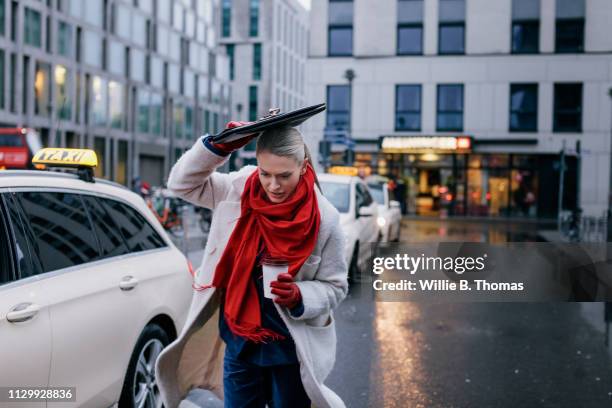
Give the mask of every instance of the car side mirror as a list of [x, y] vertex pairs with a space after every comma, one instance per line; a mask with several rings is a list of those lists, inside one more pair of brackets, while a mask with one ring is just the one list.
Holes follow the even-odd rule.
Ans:
[[398, 208], [398, 210], [401, 206], [399, 202], [395, 200], [391, 200], [390, 203], [390, 208]]
[[360, 208], [358, 213], [359, 217], [368, 217], [373, 216], [374, 210], [371, 208], [373, 207], [365, 206]]

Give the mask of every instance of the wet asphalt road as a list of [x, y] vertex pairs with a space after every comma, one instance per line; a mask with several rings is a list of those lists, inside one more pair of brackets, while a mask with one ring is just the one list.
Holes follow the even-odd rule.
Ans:
[[[335, 313], [338, 342], [336, 366], [325, 383], [342, 397], [348, 407], [569, 407], [612, 407], [612, 351], [605, 343], [606, 337], [602, 303], [495, 303], [423, 304], [412, 302], [374, 302], [368, 285], [353, 285], [349, 295]], [[404, 219], [401, 242], [471, 241], [495, 243], [536, 240], [537, 225], [517, 223]], [[184, 408], [220, 406], [207, 401], [207, 393], [196, 391], [185, 402]], [[202, 251], [190, 252], [190, 257], [195, 265], [201, 261]], [[194, 243], [199, 249], [203, 242]]]
[[[374, 302], [369, 287], [357, 284], [351, 288], [351, 293], [336, 312], [338, 348], [336, 365], [326, 383], [341, 396], [349, 407], [612, 407], [612, 356], [607, 345], [602, 303], [497, 303], [423, 304], [412, 302]], [[401, 242], [469, 241], [499, 243], [509, 241], [535, 241], [538, 226], [534, 224], [464, 221], [420, 220], [403, 220]]]

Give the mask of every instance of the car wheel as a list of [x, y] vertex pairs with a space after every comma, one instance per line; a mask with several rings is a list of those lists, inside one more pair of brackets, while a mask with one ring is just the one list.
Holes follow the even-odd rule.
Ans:
[[155, 408], [163, 407], [159, 390], [155, 376], [155, 364], [158, 357], [161, 352], [170, 342], [167, 334], [161, 327], [156, 324], [151, 324], [146, 326], [137, 342], [131, 357], [124, 382], [119, 403], [119, 408], [134, 408], [138, 407]]
[[360, 273], [358, 261], [359, 247], [359, 242], [356, 242], [355, 245], [351, 259], [349, 267], [349, 275], [348, 277], [349, 283], [355, 283], [359, 277]]

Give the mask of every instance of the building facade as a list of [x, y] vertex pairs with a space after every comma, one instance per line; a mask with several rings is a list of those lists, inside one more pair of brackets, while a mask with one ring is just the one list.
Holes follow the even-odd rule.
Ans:
[[[225, 49], [230, 64], [229, 75], [232, 88], [232, 120], [252, 121], [267, 115], [270, 108], [279, 108], [284, 112], [304, 106], [305, 102], [305, 91], [304, 82], [308, 35], [308, 12], [297, 0], [221, 0], [219, 11], [219, 42]], [[242, 163], [254, 161], [254, 143], [239, 152]]]
[[304, 130], [316, 151], [318, 140], [329, 140], [332, 151], [324, 165], [349, 161], [369, 172], [387, 175], [397, 180], [407, 213], [430, 215], [455, 215], [555, 217], [561, 209], [582, 208], [585, 214], [602, 215], [608, 206], [611, 130], [612, 38], [609, 27], [612, 20], [612, 3], [605, 0], [458, 0], [312, 0], [310, 42], [306, 77], [307, 103], [327, 101], [328, 113], [305, 123]]
[[95, 174], [129, 186], [136, 176], [153, 185], [164, 185], [170, 167], [183, 151], [189, 147], [200, 134], [217, 131], [229, 117], [230, 101], [229, 77], [227, 57], [216, 49], [215, 11], [219, 0], [49, 0], [45, 1], [27, 0], [14, 1], [0, 0], [0, 125], [6, 127], [22, 126], [36, 129], [41, 134], [43, 146], [87, 147], [96, 150], [100, 164]]

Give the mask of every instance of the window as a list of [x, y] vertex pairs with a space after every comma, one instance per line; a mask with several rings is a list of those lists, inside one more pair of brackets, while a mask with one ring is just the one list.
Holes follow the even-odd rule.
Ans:
[[128, 247], [131, 252], [136, 252], [165, 247], [167, 246], [160, 236], [141, 214], [128, 205], [109, 199], [104, 199], [100, 200], [104, 208], [110, 216], [115, 222]]
[[96, 136], [94, 139], [94, 150], [98, 158], [98, 166], [94, 170], [95, 177], [104, 177], [105, 175], [106, 152], [106, 140], [104, 137], [100, 137]]
[[84, 203], [90, 214], [94, 229], [100, 245], [100, 257], [103, 258], [117, 256], [130, 253], [124, 241], [118, 226], [109, 215], [102, 205], [99, 197], [83, 196]]
[[37, 47], [41, 47], [41, 17], [40, 13], [36, 11], [26, 7], [25, 10], [24, 38], [24, 42], [29, 45]]
[[349, 85], [332, 85], [327, 87], [327, 106], [326, 129], [343, 130], [349, 129], [350, 125], [351, 97], [351, 89]]
[[373, 203], [373, 199], [367, 188], [359, 182], [356, 186], [356, 211], [358, 211], [360, 207], [365, 207], [369, 206]]
[[463, 131], [463, 85], [459, 84], [450, 84], [448, 85], [438, 85], [437, 102], [437, 131]]
[[150, 113], [149, 109], [150, 99], [150, 92], [145, 90], [139, 89], [137, 91], [137, 128], [138, 132], [143, 133], [149, 133], [149, 127]]
[[58, 44], [57, 49], [59, 54], [70, 58], [72, 55], [72, 27], [67, 23], [60, 21], [58, 23]]
[[348, 213], [350, 206], [350, 185], [345, 183], [329, 182], [322, 181], [320, 182], [323, 195], [325, 196], [340, 213]]
[[102, 66], [103, 44], [102, 37], [98, 33], [91, 31], [85, 30], [83, 35], [84, 39], [83, 54], [83, 59], [86, 64], [96, 67], [101, 68]]
[[51, 113], [51, 67], [48, 63], [36, 62], [36, 68], [34, 84], [35, 104], [35, 114], [40, 116], [49, 117]]
[[399, 0], [398, 5], [397, 47], [397, 55], [421, 55], [423, 52], [423, 0]]
[[171, 22], [170, 20], [172, 8], [171, 4], [171, 0], [158, 0], [157, 9], [157, 17], [159, 20], [169, 24]]
[[124, 109], [123, 105], [124, 97], [124, 87], [121, 83], [114, 81], [109, 81], [109, 111], [111, 123], [111, 127], [117, 129], [121, 129], [123, 124], [123, 119]]
[[184, 23], [183, 19], [184, 15], [183, 12], [183, 7], [177, 2], [175, 2], [173, 6], [173, 25], [174, 29], [180, 32], [184, 31], [183, 30]]
[[250, 10], [249, 37], [257, 37], [259, 32], [258, 28], [259, 22], [259, 0], [250, 0]]
[[226, 52], [228, 56], [229, 62], [229, 78], [230, 80], [234, 80], [235, 74], [235, 66], [234, 61], [235, 49], [235, 45], [233, 44], [230, 44], [226, 45]]
[[351, 56], [353, 52], [353, 2], [345, 0], [330, 0], [328, 14], [329, 19], [328, 36], [328, 56]]
[[106, 126], [107, 120], [107, 113], [108, 91], [107, 80], [97, 76], [94, 76], [91, 81], [91, 92], [92, 100], [90, 101], [92, 105], [92, 124], [95, 126]]
[[34, 250], [33, 245], [35, 239], [25, 216], [15, 194], [5, 194], [5, 201], [8, 212], [8, 217], [12, 226], [16, 259], [17, 272], [20, 279], [23, 279], [38, 274], [42, 273], [43, 269], [37, 254], [33, 252]]
[[0, 0], [0, 35], [4, 36], [5, 34], [5, 21], [6, 17], [5, 8], [5, 0]]
[[229, 37], [231, 34], [231, 0], [222, 0], [222, 37]]
[[150, 110], [151, 120], [151, 133], [158, 135], [165, 135], [162, 131], [163, 103], [163, 98], [161, 94], [152, 93], [151, 96]]
[[540, 0], [512, 0], [512, 53], [518, 54], [539, 53], [539, 34]]
[[175, 102], [173, 110], [174, 135], [177, 138], [183, 138], [184, 122], [185, 122], [184, 117], [184, 108], [182, 102]]
[[262, 48], [261, 44], [254, 44], [253, 49], [253, 80], [261, 80], [262, 60], [261, 56], [262, 52]]
[[45, 272], [57, 270], [81, 264], [95, 260], [99, 255], [97, 242], [88, 218], [86, 210], [79, 195], [60, 192], [26, 192], [17, 194], [25, 212], [35, 239], [34, 246]]
[[109, 59], [107, 64], [109, 72], [119, 75], [123, 76], [125, 72], [125, 49], [123, 45], [117, 41], [109, 40], [107, 44], [108, 48]]
[[145, 82], [147, 78], [146, 69], [148, 65], [146, 57], [144, 52], [136, 48], [132, 48], [129, 55], [130, 59], [130, 78], [136, 81]]
[[[6, 225], [4, 214], [3, 200], [0, 194], [0, 287], [4, 284], [13, 281], [15, 278], [13, 274], [13, 268], [11, 260], [11, 245], [9, 244], [10, 240], [8, 225]], [[24, 258], [23, 253], [21, 253], [21, 258]], [[19, 255], [18, 251], [15, 251], [17, 255]]]
[[[107, 3], [103, 0], [88, 0], [86, 6], [79, 6], [84, 12], [84, 17], [87, 22], [98, 27], [102, 28], [103, 26], [104, 19], [106, 15], [104, 7], [104, 3]], [[70, 3], [78, 3], [77, 1], [73, 1]]]
[[400, 130], [419, 131], [421, 127], [421, 85], [399, 85], [396, 87], [395, 126], [395, 130], [400, 131]]
[[117, 140], [117, 153], [116, 172], [114, 180], [118, 183], [123, 185], [127, 185], [128, 176], [127, 173], [128, 151], [128, 142], [124, 140]]
[[558, 53], [578, 53], [583, 52], [584, 36], [584, 19], [576, 19], [572, 20], [557, 20], [556, 25], [556, 46], [555, 51]]
[[537, 118], [538, 96], [538, 84], [511, 84], [510, 91], [510, 131], [523, 132], [533, 132], [537, 131]]
[[4, 81], [5, 75], [5, 54], [4, 50], [0, 50], [0, 109], [4, 109], [5, 107], [5, 79]]
[[582, 84], [578, 83], [567, 83], [563, 84], [554, 84], [554, 115], [553, 132], [582, 132]]
[[438, 50], [439, 54], [463, 54], [465, 51], [465, 0], [440, 0], [439, 9], [439, 21]]
[[185, 106], [185, 138], [189, 140], [193, 138], [194, 133], [193, 112], [193, 107], [189, 106]]
[[558, 0], [556, 4], [556, 22], [555, 51], [558, 53], [579, 53], [584, 51], [584, 27], [585, 5], [584, 0]]
[[118, 3], [113, 4], [115, 12], [114, 11], [113, 33], [116, 35], [125, 39], [131, 39], [131, 29], [134, 24], [132, 17], [131, 9], [126, 6]]
[[[257, 120], [258, 107], [258, 103], [257, 86], [250, 86], [249, 89], [249, 121], [253, 121]], [[214, 128], [217, 129], [217, 127], [215, 124]]]
[[56, 102], [57, 114], [59, 119], [69, 120], [71, 117], [71, 112], [70, 83], [72, 79], [71, 72], [61, 65], [56, 65], [54, 73], [54, 77], [56, 84], [56, 97], [55, 95]]

